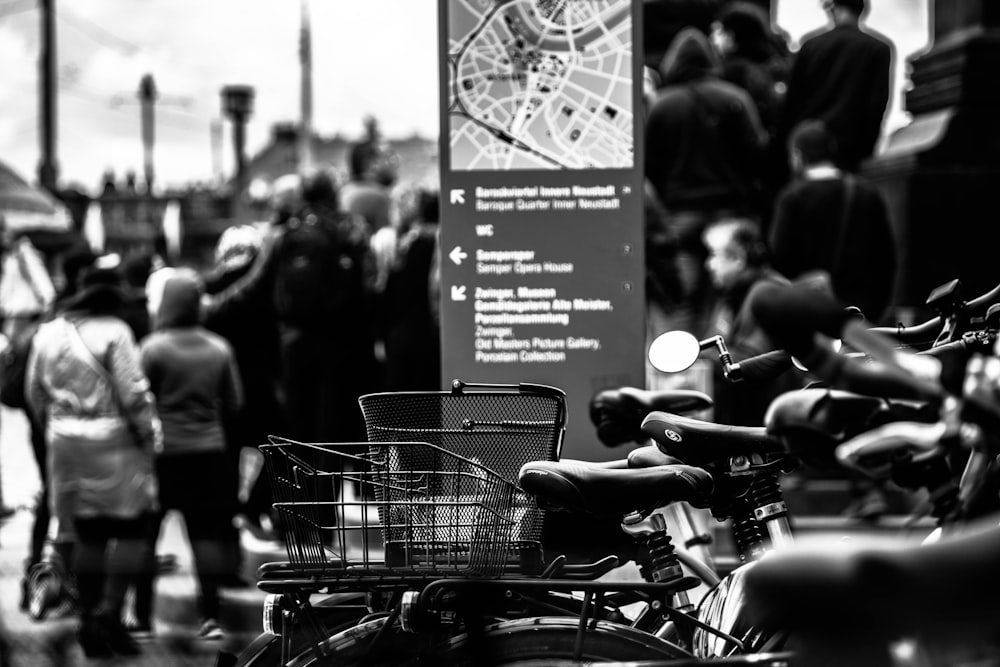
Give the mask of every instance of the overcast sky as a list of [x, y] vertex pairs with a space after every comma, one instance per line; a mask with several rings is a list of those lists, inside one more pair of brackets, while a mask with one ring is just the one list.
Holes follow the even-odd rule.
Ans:
[[[57, 153], [61, 185], [77, 184], [93, 192], [106, 168], [120, 175], [131, 168], [141, 175], [143, 161], [139, 108], [135, 93], [142, 75], [152, 73], [161, 97], [156, 107], [155, 170], [159, 184], [176, 184], [213, 178], [212, 123], [221, 120], [220, 89], [227, 84], [248, 84], [256, 89], [255, 111], [247, 127], [247, 150], [251, 155], [266, 144], [274, 122], [295, 121], [299, 113], [299, 3], [290, 0], [91, 0], [80, 2], [56, 0], [59, 73]], [[375, 114], [389, 138], [418, 134], [436, 139], [438, 126], [437, 0], [310, 0], [313, 31], [314, 130], [322, 134], [359, 135], [364, 114]], [[34, 182], [39, 159], [38, 94], [39, 13], [36, 0], [0, 0], [0, 158]], [[898, 53], [897, 89], [905, 85], [904, 58], [926, 47], [928, 36], [927, 0], [873, 0], [868, 24], [893, 39]], [[817, 0], [780, 0], [777, 21], [795, 39], [825, 22]], [[225, 124], [221, 168], [228, 174], [232, 168], [231, 127]], [[906, 122], [897, 96], [887, 122], [892, 129]]]

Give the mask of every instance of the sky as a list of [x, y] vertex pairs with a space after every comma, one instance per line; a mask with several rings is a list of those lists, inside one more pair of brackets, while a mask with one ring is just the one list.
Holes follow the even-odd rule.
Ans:
[[[194, 181], [206, 182], [233, 171], [232, 127], [221, 115], [220, 90], [228, 84], [245, 84], [255, 88], [254, 111], [246, 127], [247, 153], [252, 155], [267, 144], [274, 122], [295, 122], [299, 115], [299, 3], [292, 0], [55, 0], [59, 81], [57, 146], [60, 186], [74, 185], [94, 193], [108, 168], [121, 177], [129, 169], [142, 173], [143, 157], [139, 106], [136, 93], [142, 75], [152, 73], [160, 96], [156, 104], [154, 164], [159, 185], [180, 185]], [[375, 115], [385, 136], [399, 138], [414, 135], [438, 137], [438, 85], [437, 0], [310, 0], [313, 62], [313, 128], [320, 135], [360, 136], [365, 115]], [[38, 85], [39, 21], [38, 0], [0, 0], [0, 158], [34, 183], [40, 156]], [[909, 121], [900, 104], [900, 92], [906, 84], [905, 59], [928, 46], [928, 0], [873, 0], [867, 24], [892, 39], [897, 51], [896, 93], [885, 127], [890, 131]], [[796, 40], [825, 22], [818, 0], [778, 0], [776, 22]], [[219, 137], [221, 123], [221, 144], [213, 141], [213, 124]]]

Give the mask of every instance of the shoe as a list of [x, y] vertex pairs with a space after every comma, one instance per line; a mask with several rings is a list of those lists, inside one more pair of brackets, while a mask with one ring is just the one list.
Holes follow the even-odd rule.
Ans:
[[201, 625], [197, 634], [198, 638], [208, 640], [221, 640], [226, 635], [215, 619], [206, 619]]
[[115, 653], [111, 648], [101, 626], [95, 618], [86, 618], [82, 620], [77, 632], [78, 641], [83, 651], [87, 658], [107, 658], [114, 657]]
[[125, 656], [136, 656], [142, 654], [142, 649], [131, 635], [126, 629], [119, 618], [115, 616], [103, 615], [99, 617], [99, 622], [107, 644], [116, 655]]
[[124, 628], [132, 638], [138, 642], [150, 640], [155, 636], [150, 621], [139, 621], [133, 618], [127, 618], [123, 623]]

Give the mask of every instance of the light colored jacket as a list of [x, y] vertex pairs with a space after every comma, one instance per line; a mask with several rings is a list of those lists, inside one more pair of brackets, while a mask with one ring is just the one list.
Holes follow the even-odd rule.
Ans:
[[[34, 338], [26, 375], [27, 404], [46, 433], [53, 508], [61, 524], [73, 517], [94, 516], [132, 517], [155, 506], [156, 489], [152, 466], [153, 453], [162, 446], [162, 434], [148, 382], [140, 367], [138, 348], [128, 325], [119, 318], [68, 313], [41, 325]], [[74, 325], [87, 348], [109, 373], [104, 375], [82, 356], [78, 340], [74, 340]], [[109, 375], [114, 381], [114, 391], [109, 382]]]

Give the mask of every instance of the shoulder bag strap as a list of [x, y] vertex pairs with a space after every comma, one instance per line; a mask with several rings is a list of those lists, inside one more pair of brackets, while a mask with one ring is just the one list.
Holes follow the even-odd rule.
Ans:
[[855, 178], [850, 174], [845, 174], [844, 179], [844, 196], [832, 263], [830, 271], [832, 277], [839, 272], [842, 262], [842, 258], [848, 230], [851, 220], [851, 211], [853, 204], [855, 185]]
[[115, 381], [110, 372], [97, 358], [86, 344], [74, 323], [63, 317], [71, 343], [78, 353], [79, 358], [94, 370], [108, 383], [112, 397], [123, 417], [128, 419], [128, 415], [120, 396]]

